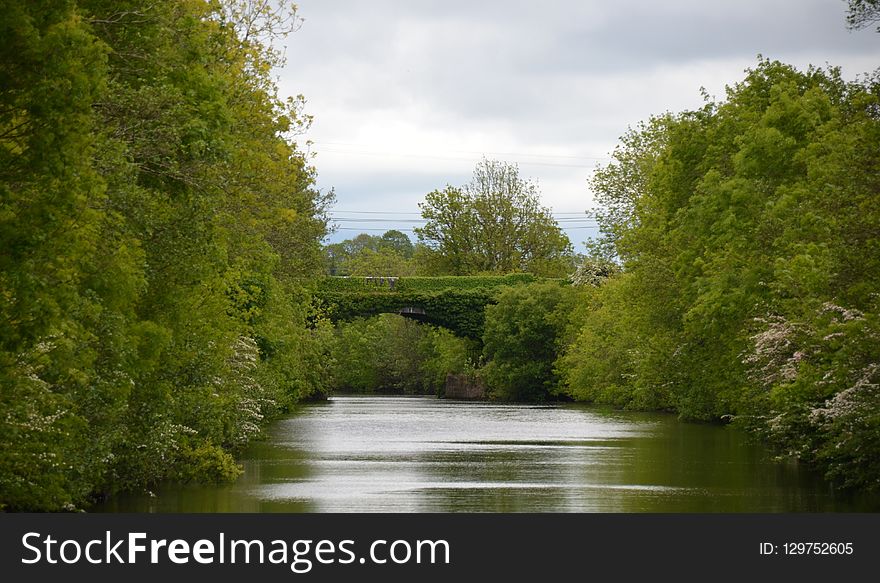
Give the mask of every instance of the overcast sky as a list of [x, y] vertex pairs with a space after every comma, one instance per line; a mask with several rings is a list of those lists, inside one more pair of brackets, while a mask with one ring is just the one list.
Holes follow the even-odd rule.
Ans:
[[[466, 183], [481, 156], [518, 163], [521, 175], [537, 181], [545, 205], [568, 219], [593, 205], [586, 181], [597, 164], [603, 164], [625, 130], [653, 114], [701, 107], [700, 87], [722, 98], [725, 85], [739, 81], [760, 55], [799, 66], [831, 64], [841, 66], [847, 79], [880, 67], [880, 35], [872, 29], [850, 32], [845, 28], [845, 0], [662, 0], [546, 0], [542, 2], [430, 0], [298, 0], [302, 28], [288, 39], [288, 64], [280, 74], [280, 90], [287, 95], [305, 94], [314, 123], [304, 139], [313, 140], [319, 188], [335, 190], [339, 231], [331, 237], [334, 242], [367, 230], [376, 235], [389, 228], [409, 229], [418, 224], [418, 203], [433, 189]], [[595, 231], [580, 223], [565, 221], [566, 230], [576, 247]]]

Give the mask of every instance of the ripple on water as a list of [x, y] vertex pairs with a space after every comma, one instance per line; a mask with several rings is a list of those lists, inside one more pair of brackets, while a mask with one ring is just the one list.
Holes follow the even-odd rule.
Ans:
[[603, 411], [574, 405], [522, 405], [447, 401], [425, 397], [341, 397], [319, 404], [305, 406], [294, 415], [274, 423], [265, 441], [253, 444], [243, 453], [244, 476], [232, 486], [198, 488], [167, 487], [154, 499], [123, 497], [114, 501], [113, 510], [187, 511], [480, 512], [763, 512], [880, 510], [877, 499], [853, 501], [834, 494], [822, 480], [794, 465], [778, 463], [759, 445], [750, 442], [739, 432], [718, 426], [685, 424], [668, 415]]

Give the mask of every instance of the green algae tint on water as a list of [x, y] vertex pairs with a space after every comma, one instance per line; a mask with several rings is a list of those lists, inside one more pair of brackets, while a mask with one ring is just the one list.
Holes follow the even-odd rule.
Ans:
[[768, 451], [734, 428], [678, 422], [674, 416], [650, 413], [610, 412], [573, 405], [534, 405], [456, 402], [427, 397], [360, 397], [338, 396], [325, 403], [304, 406], [300, 411], [271, 425], [266, 440], [251, 445], [239, 457], [245, 472], [234, 484], [222, 486], [166, 486], [150, 494], [120, 496], [92, 509], [96, 511], [154, 512], [853, 512], [880, 511], [879, 497], [845, 495], [832, 489], [821, 477], [796, 464], [776, 461]]

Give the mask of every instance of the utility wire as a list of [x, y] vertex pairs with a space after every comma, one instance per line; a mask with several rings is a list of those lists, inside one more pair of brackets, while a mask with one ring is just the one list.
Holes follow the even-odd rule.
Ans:
[[[413, 211], [404, 212], [398, 211], [370, 211], [348, 210], [332, 210], [328, 213], [357, 214], [370, 214], [393, 215], [416, 215], [421, 216], [421, 212]], [[584, 215], [590, 211], [584, 210], [586, 211], [570, 211], [552, 212], [552, 216], [565, 215]]]
[[[331, 217], [331, 221], [337, 221], [353, 223], [427, 223], [429, 219], [386, 219], [375, 217]], [[597, 222], [587, 217], [582, 218], [572, 217], [559, 217], [553, 219], [558, 223], [572, 223]]]
[[[579, 155], [542, 154], [464, 150], [447, 150], [447, 152], [454, 154], [473, 154], [477, 155], [508, 156], [527, 158], [564, 159], [577, 160], [610, 160], [611, 156]], [[372, 146], [368, 144], [362, 144], [341, 142], [320, 141], [312, 143], [317, 146], [331, 146], [331, 152], [333, 147], [356, 148], [360, 150], [347, 151], [341, 150], [335, 152], [340, 153], [362, 153], [379, 155], [400, 156], [435, 157], [447, 159], [443, 156], [431, 155], [426, 154], [424, 155], [387, 151], [383, 152], [379, 151], [371, 150]]]
[[[373, 156], [376, 157], [394, 157], [405, 158], [428, 159], [452, 161], [458, 161], [472, 163], [472, 159], [441, 156], [417, 154], [384, 154], [376, 152], [362, 152], [333, 150], [324, 149], [320, 152], [322, 153]], [[517, 165], [528, 166], [558, 167], [579, 168], [587, 170], [592, 168], [585, 164], [573, 164], [540, 162], [517, 161]]]
[[[337, 227], [333, 230], [340, 231], [356, 231], [360, 232], [371, 231], [386, 232], [390, 230], [394, 230], [404, 232], [414, 232], [414, 229], [410, 228], [368, 228], [346, 227]], [[597, 229], [599, 225], [593, 225], [591, 226], [567, 226], [562, 228], [563, 231], [590, 229]]]

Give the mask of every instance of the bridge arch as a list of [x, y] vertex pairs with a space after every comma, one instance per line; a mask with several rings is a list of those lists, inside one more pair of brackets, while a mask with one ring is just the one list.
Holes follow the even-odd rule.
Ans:
[[330, 319], [335, 322], [387, 313], [393, 313], [449, 329], [458, 336], [479, 340], [482, 336], [486, 306], [495, 302], [495, 297], [502, 286], [516, 285], [538, 281], [532, 274], [513, 274], [504, 276], [387, 277], [326, 277], [319, 281], [313, 296], [328, 309]]

